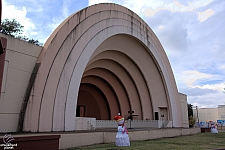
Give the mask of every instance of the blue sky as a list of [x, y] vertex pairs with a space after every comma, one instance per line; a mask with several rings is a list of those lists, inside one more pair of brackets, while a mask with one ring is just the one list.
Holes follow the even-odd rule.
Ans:
[[171, 64], [179, 91], [180, 92], [188, 95], [188, 103], [192, 104], [201, 108], [214, 108], [225, 103], [225, 94], [223, 89], [225, 88], [225, 16], [225, 0], [137, 0], [62, 0], [7, 0], [3, 0], [3, 10], [2, 18], [15, 19], [23, 25], [25, 30], [24, 35], [30, 38], [37, 39], [44, 44], [46, 40], [58, 25], [70, 15], [84, 8], [94, 4], [110, 2], [119, 4], [128, 8], [136, 13], [150, 26], [157, 36], [162, 44], [167, 54]]

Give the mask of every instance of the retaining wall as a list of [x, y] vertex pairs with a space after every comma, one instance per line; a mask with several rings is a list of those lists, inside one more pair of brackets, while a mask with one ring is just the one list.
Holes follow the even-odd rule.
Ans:
[[[109, 132], [105, 131], [107, 132], [101, 132], [81, 133], [67, 133], [61, 134], [61, 137], [59, 142], [60, 144], [60, 149], [64, 149], [74, 147], [84, 146], [88, 145], [104, 143], [111, 143], [115, 142], [116, 132]], [[170, 137], [182, 136], [187, 135], [196, 134], [201, 132], [200, 128], [166, 128], [164, 129], [149, 130], [135, 131], [129, 131], [130, 142], [131, 141], [135, 141], [146, 140], [161, 138]], [[131, 143], [132, 146], [132, 142]]]

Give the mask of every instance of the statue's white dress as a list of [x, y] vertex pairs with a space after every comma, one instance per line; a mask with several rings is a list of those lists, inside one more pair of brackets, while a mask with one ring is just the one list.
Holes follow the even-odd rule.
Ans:
[[116, 142], [115, 140], [116, 146], [130, 146], [130, 142], [126, 127], [121, 125], [122, 126], [118, 126], [118, 131], [116, 135]]
[[217, 127], [214, 125], [211, 127], [211, 133], [218, 133]]

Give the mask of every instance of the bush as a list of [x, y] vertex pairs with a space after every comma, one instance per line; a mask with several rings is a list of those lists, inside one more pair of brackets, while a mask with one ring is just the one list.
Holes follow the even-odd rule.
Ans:
[[196, 121], [195, 120], [192, 115], [189, 117], [189, 127], [193, 127], [194, 126]]

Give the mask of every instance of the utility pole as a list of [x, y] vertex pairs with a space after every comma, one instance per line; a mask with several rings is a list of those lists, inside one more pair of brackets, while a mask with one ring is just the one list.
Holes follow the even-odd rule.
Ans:
[[198, 110], [198, 106], [196, 106], [196, 110], [198, 122], [199, 125], [199, 121]]

